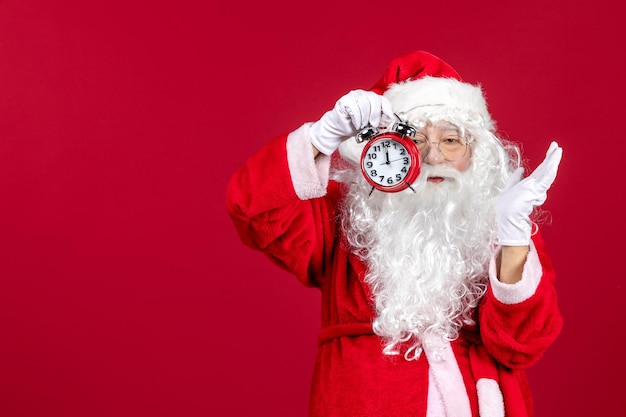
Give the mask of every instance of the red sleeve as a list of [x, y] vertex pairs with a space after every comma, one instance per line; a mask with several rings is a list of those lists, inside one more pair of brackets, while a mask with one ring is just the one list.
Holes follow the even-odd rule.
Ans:
[[479, 307], [479, 323], [481, 336], [486, 348], [495, 359], [502, 364], [512, 369], [524, 369], [537, 361], [554, 341], [562, 329], [562, 318], [557, 303], [557, 297], [554, 284], [555, 276], [553, 268], [540, 235], [536, 234], [533, 239], [542, 270], [540, 281], [534, 293], [526, 299], [517, 303], [504, 303], [495, 297], [491, 284]]
[[273, 140], [254, 155], [234, 174], [229, 183], [227, 191], [227, 209], [244, 244], [261, 251], [280, 267], [294, 273], [306, 286], [318, 286], [324, 267], [324, 256], [330, 249], [325, 241], [334, 235], [334, 198], [337, 194], [337, 186], [333, 183], [329, 184], [328, 194], [323, 197], [304, 200], [299, 198], [294, 187], [287, 154], [288, 135], [284, 135]]

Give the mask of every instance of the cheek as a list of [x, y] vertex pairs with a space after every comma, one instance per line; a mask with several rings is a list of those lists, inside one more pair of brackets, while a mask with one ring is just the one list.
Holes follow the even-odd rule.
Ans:
[[456, 161], [452, 163], [453, 167], [457, 169], [458, 171], [463, 172], [467, 170], [470, 164], [470, 156], [469, 154], [465, 156], [460, 160]]

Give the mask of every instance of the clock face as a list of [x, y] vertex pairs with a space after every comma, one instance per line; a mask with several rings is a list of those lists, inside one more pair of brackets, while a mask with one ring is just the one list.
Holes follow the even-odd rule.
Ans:
[[385, 134], [371, 139], [364, 149], [361, 158], [361, 168], [364, 175], [368, 182], [377, 189], [388, 192], [397, 192], [409, 187], [419, 173], [420, 169], [420, 160], [416, 146], [409, 140], [394, 134]]

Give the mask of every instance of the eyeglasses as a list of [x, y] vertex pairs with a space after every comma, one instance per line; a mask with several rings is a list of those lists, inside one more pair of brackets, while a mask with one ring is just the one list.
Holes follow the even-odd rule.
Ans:
[[445, 160], [452, 162], [459, 160], [465, 156], [469, 143], [463, 137], [456, 135], [448, 135], [437, 142], [430, 142], [427, 137], [421, 134], [417, 134], [413, 136], [413, 140], [416, 144], [419, 151], [423, 159], [426, 158], [432, 145], [436, 145], [436, 148]]

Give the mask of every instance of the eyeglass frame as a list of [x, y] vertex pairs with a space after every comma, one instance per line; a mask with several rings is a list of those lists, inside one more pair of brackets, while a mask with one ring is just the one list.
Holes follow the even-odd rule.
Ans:
[[[437, 150], [443, 159], [449, 162], [455, 162], [462, 159], [466, 154], [468, 149], [472, 142], [465, 140], [465, 138], [461, 136], [456, 135], [452, 136], [449, 135], [445, 137], [438, 141], [430, 141], [426, 136], [422, 135], [424, 138], [423, 142], [415, 137], [412, 138], [413, 141], [419, 149], [421, 141], [424, 145], [428, 145], [426, 153], [420, 150], [423, 160], [429, 155], [431, 146], [435, 146]], [[444, 154], [440, 147], [441, 142], [452, 137], [460, 142], [460, 143], [464, 148], [463, 154], [455, 159], [451, 159]]]
[[420, 151], [421, 158], [424, 159], [429, 155], [431, 146], [436, 145], [437, 150], [444, 160], [451, 162], [455, 162], [461, 160], [466, 154], [468, 148], [474, 141], [471, 135], [467, 141], [464, 136], [456, 135], [452, 135], [463, 141], [464, 150], [463, 155], [456, 159], [448, 159], [444, 154], [439, 147], [441, 141], [446, 139], [447, 136], [436, 142], [429, 141], [427, 136], [420, 133], [418, 133], [418, 129], [416, 126], [401, 118], [398, 114], [394, 113], [399, 122], [394, 123], [392, 126], [392, 130], [396, 131], [406, 136], [410, 137], [419, 149], [418, 143], [416, 139], [418, 135], [424, 137], [424, 142], [428, 145], [427, 152], [423, 153]]

